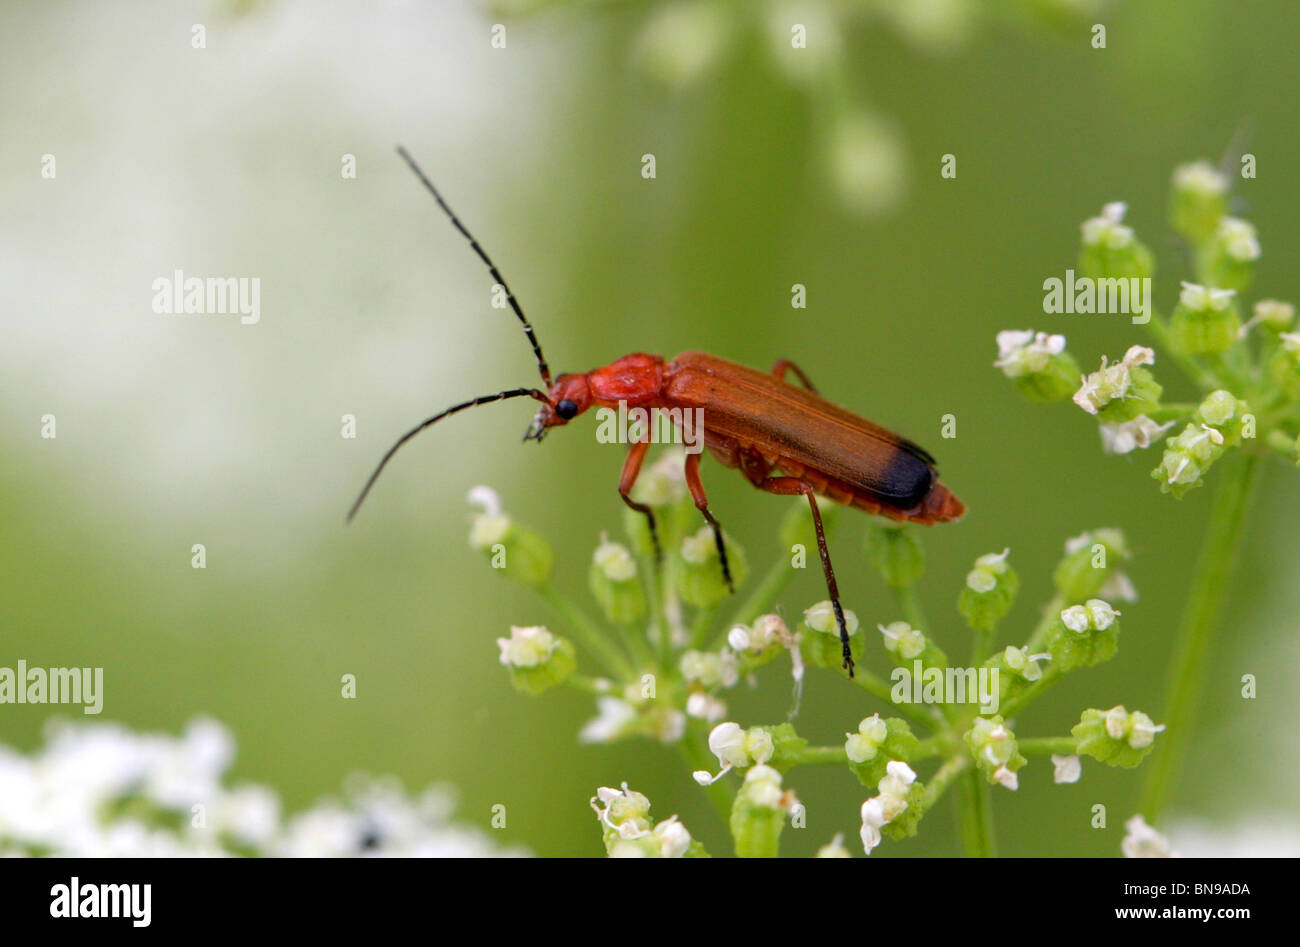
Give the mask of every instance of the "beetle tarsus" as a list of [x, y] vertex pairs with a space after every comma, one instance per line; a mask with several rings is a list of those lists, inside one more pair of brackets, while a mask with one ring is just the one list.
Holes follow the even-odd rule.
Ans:
[[706, 508], [702, 511], [712, 529], [724, 579], [731, 594], [735, 594], [735, 587], [727, 556], [724, 538], [720, 524]]
[[832, 598], [832, 606], [835, 614], [842, 647], [842, 655], [843, 659], [842, 666], [847, 671], [850, 678], [854, 677], [855, 663], [852, 656], [849, 636], [841, 604], [837, 598]]

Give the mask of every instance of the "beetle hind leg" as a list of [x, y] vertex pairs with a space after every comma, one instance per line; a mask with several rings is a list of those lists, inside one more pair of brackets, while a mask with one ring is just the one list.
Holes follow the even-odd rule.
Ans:
[[800, 380], [806, 389], [814, 393], [817, 391], [815, 387], [804, 372], [791, 360], [782, 358], [777, 360], [774, 365], [772, 370], [772, 374], [781, 380], [785, 380], [785, 375], [787, 371], [792, 371]]
[[694, 502], [712, 529], [723, 575], [730, 592], [734, 594], [735, 588], [728, 561], [721, 525], [709, 509], [706, 493], [699, 475], [700, 453], [688, 453], [685, 464], [685, 480]]
[[835, 616], [842, 646], [843, 667], [847, 670], [850, 677], [854, 676], [854, 665], [846, 623], [830, 558], [814, 487], [801, 477], [782, 477], [769, 477], [757, 485], [762, 489], [773, 494], [791, 496], [801, 494], [807, 497], [811, 509], [819, 551], [830, 599]]

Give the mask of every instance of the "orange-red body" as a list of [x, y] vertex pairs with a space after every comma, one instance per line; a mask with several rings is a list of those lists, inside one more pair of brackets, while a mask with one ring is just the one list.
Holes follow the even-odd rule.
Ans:
[[[585, 374], [560, 375], [553, 385], [535, 423], [542, 429], [560, 425], [594, 406], [615, 408], [623, 401], [628, 407], [702, 409], [704, 441], [712, 456], [727, 467], [738, 468], [754, 485], [762, 487], [773, 471], [809, 482], [819, 493], [842, 504], [895, 519], [930, 524], [955, 520], [964, 513], [964, 506], [936, 477], [933, 458], [918, 446], [835, 405], [808, 389], [791, 384], [775, 373], [764, 373], [705, 353], [686, 352], [667, 362], [657, 355], [633, 354]], [[558, 415], [552, 406], [564, 400], [573, 402], [577, 410], [566, 419]]]

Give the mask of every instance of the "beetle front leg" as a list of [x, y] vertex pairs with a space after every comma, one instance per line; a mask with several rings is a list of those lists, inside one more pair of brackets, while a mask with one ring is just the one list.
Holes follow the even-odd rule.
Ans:
[[721, 525], [708, 508], [707, 497], [699, 473], [700, 453], [688, 453], [685, 462], [685, 480], [694, 502], [712, 528], [724, 578], [731, 593], [736, 592], [728, 563]]
[[626, 457], [618, 488], [620, 496], [630, 509], [646, 515], [657, 564], [662, 564], [662, 552], [658, 536], [655, 516], [650, 506], [634, 501], [629, 495], [639, 475], [643, 461], [650, 445], [649, 439], [632, 443]]
[[836, 619], [842, 646], [843, 666], [848, 672], [850, 677], [854, 677], [854, 663], [851, 653], [849, 637], [826, 541], [814, 487], [805, 480], [795, 477], [769, 477], [757, 486], [766, 491], [778, 495], [804, 494], [810, 503], [818, 546], [831, 603]]

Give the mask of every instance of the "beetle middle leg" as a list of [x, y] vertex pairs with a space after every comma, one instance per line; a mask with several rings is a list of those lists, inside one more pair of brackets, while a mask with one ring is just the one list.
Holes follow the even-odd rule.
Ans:
[[662, 563], [662, 553], [654, 513], [650, 506], [634, 501], [629, 495], [639, 475], [645, 457], [651, 442], [647, 439], [631, 443], [626, 457], [618, 488], [620, 496], [629, 508], [646, 516], [657, 563]]
[[800, 380], [806, 389], [816, 394], [816, 389], [807, 376], [792, 360], [782, 358], [777, 360], [774, 365], [772, 370], [772, 374], [781, 380], [785, 380], [785, 375], [788, 370], [793, 372]]
[[852, 678], [854, 674], [854, 663], [851, 653], [849, 637], [826, 541], [814, 487], [807, 481], [798, 477], [770, 477], [757, 484], [762, 490], [779, 495], [804, 494], [810, 503], [818, 546], [831, 603], [836, 619], [842, 646], [843, 666]]
[[686, 484], [695, 504], [712, 528], [724, 578], [730, 591], [734, 594], [735, 590], [734, 582], [729, 567], [721, 525], [708, 508], [707, 497], [699, 475], [700, 453], [688, 453], [684, 467]]

